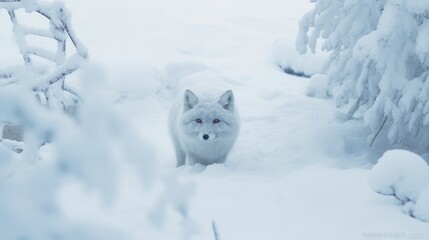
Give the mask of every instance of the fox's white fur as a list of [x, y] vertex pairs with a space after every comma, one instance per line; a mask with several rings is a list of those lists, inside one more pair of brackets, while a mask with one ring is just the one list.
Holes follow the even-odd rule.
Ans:
[[234, 94], [231, 90], [215, 95], [213, 91], [207, 92], [201, 92], [196, 94], [190, 90], [186, 90], [183, 95], [183, 98], [172, 107], [169, 118], [169, 129], [176, 153], [177, 162], [177, 166], [181, 166], [186, 164], [191, 165], [198, 163], [203, 165], [207, 165], [215, 163], [224, 163], [238, 135], [239, 129], [239, 117], [234, 102]]

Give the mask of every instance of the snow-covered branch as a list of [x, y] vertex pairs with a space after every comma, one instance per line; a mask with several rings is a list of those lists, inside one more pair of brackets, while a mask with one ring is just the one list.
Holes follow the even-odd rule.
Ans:
[[[33, 0], [18, 0], [14, 1], [0, 1], [0, 7], [8, 11], [13, 27], [14, 32], [19, 49], [24, 59], [29, 71], [36, 69], [32, 66], [32, 59], [31, 54], [56, 63], [58, 66], [48, 71], [38, 71], [39, 76], [29, 83], [34, 91], [41, 91], [46, 92], [55, 83], [59, 81], [64, 81], [64, 77], [69, 74], [80, 68], [88, 56], [88, 52], [85, 46], [80, 42], [71, 26], [71, 15], [62, 2], [43, 3]], [[49, 20], [50, 25], [50, 29], [42, 29], [21, 25], [14, 11], [21, 8], [29, 12], [37, 12]], [[54, 53], [50, 50], [28, 45], [25, 35], [35, 35], [53, 39], [57, 41], [57, 48]], [[75, 48], [76, 54], [66, 59], [66, 44], [67, 36]], [[13, 73], [0, 72], [1, 78], [13, 78]], [[64, 82], [61, 88], [65, 88]]]

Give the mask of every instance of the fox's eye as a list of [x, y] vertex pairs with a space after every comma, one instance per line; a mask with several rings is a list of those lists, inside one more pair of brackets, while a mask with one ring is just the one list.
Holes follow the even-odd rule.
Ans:
[[213, 122], [215, 124], [219, 123], [221, 121], [218, 119], [214, 119]]
[[199, 117], [198, 119], [196, 119], [197, 124], [198, 123], [202, 123], [202, 121]]

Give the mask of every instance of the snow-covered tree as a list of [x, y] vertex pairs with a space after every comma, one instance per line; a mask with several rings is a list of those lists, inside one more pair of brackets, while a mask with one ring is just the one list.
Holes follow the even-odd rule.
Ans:
[[300, 31], [296, 43], [296, 48], [303, 54], [309, 49], [314, 52], [318, 41], [322, 43], [322, 50], [330, 51], [331, 55], [324, 68], [323, 72], [327, 79], [327, 92], [335, 101], [337, 105], [347, 109], [347, 114], [349, 118], [355, 117], [364, 119], [365, 124], [371, 128], [373, 134], [367, 139], [372, 142], [382, 129], [388, 130], [387, 136], [392, 143], [396, 143], [407, 140], [417, 140], [419, 145], [424, 148], [429, 145], [429, 1], [415, 0], [310, 0], [315, 3], [314, 8], [304, 16], [300, 22]]

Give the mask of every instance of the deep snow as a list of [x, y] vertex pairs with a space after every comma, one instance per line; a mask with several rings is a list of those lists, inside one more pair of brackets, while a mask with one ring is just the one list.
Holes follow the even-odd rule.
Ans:
[[[276, 64], [278, 56], [273, 48], [280, 41], [292, 47], [298, 31], [298, 20], [312, 6], [305, 1], [207, 0], [192, 1], [146, 0], [105, 1], [101, 4], [82, 0], [65, 2], [74, 15], [72, 20], [76, 33], [89, 49], [90, 59], [105, 69], [108, 82], [105, 96], [123, 116], [130, 119], [134, 129], [154, 146], [162, 170], [166, 173], [176, 172], [182, 181], [193, 183], [195, 188], [191, 204], [191, 217], [195, 222], [197, 231], [192, 239], [213, 239], [212, 221], [215, 221], [221, 239], [271, 239], [366, 239], [386, 233], [398, 233], [413, 234], [411, 239], [429, 239], [429, 225], [402, 213], [400, 204], [395, 198], [382, 196], [372, 191], [368, 184], [369, 169], [387, 147], [378, 142], [370, 149], [366, 137], [369, 133], [358, 120], [342, 121], [342, 116], [331, 102], [306, 96], [308, 79], [286, 75]], [[174, 151], [167, 132], [167, 113], [179, 93], [178, 89], [190, 87], [201, 83], [229, 88], [234, 91], [242, 122], [241, 131], [235, 147], [224, 165], [213, 165], [204, 169], [200, 166], [175, 168]], [[128, 234], [135, 239], [148, 238], [143, 214], [149, 194], [141, 190], [132, 169], [124, 163], [121, 167], [117, 202], [113, 209], [103, 212], [103, 202], [74, 184], [65, 185], [59, 197], [64, 211], [69, 217], [83, 222], [94, 221]], [[165, 231], [165, 239], [173, 239], [181, 225], [174, 214]], [[309, 63], [296, 58], [297, 65]], [[75, 79], [75, 84], [78, 88], [81, 84]], [[316, 65], [310, 72], [319, 69]]]

